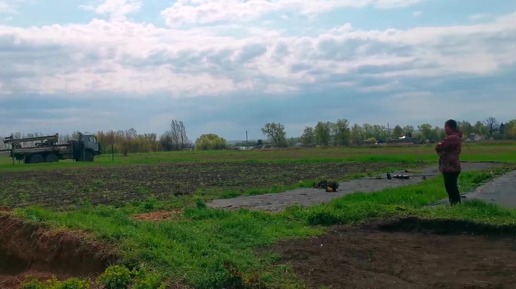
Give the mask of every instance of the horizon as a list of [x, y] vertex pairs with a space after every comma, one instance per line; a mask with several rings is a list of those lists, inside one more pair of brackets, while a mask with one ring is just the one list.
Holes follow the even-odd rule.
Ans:
[[213, 133], [230, 140], [240, 139], [248, 130], [250, 139], [265, 139], [260, 130], [267, 122], [283, 123], [288, 137], [299, 137], [306, 126], [314, 126], [319, 121], [349, 120], [351, 124], [410, 125], [416, 127], [424, 122], [441, 128], [447, 119], [466, 120], [473, 123], [491, 116], [503, 123], [515, 119], [516, 80], [516, 1], [487, 2], [480, 0], [353, 0], [332, 1], [270, 0], [181, 0], [169, 2], [153, 0], [95, 0], [80, 2], [0, 0], [0, 136], [21, 133], [70, 134], [75, 131], [91, 132], [134, 129], [139, 133], [155, 133], [159, 136], [168, 130], [171, 119], [182, 120], [192, 141], [202, 134]]

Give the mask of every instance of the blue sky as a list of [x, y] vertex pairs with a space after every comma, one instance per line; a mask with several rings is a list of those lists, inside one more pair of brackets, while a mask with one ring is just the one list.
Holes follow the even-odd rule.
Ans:
[[305, 126], [313, 126], [318, 121], [335, 121], [343, 117], [352, 123], [405, 124], [416, 125], [427, 122], [437, 126], [449, 118], [474, 121], [493, 116], [502, 121], [516, 118], [516, 1], [442, 0], [189, 0], [168, 1], [114, 0], [69, 1], [47, 0], [0, 0], [0, 136], [18, 132], [68, 133], [78, 130], [91, 132], [134, 128], [141, 133], [164, 133], [171, 119], [183, 120], [191, 139], [205, 133], [216, 133], [228, 139], [243, 139], [247, 129], [253, 139], [263, 138], [259, 129], [267, 122], [279, 122], [285, 125], [288, 136], [299, 136]]

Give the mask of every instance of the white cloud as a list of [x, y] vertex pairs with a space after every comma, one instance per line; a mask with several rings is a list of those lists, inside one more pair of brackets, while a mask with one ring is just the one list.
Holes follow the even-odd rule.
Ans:
[[[203, 95], [220, 95], [251, 91], [258, 93], [288, 93], [300, 90], [309, 84], [332, 87], [342, 85], [361, 85], [355, 78], [392, 78], [388, 83], [396, 82], [399, 77], [443, 77], [455, 75], [489, 75], [516, 63], [516, 12], [485, 23], [459, 26], [425, 27], [408, 29], [366, 30], [355, 29], [348, 23], [313, 36], [283, 36], [279, 31], [232, 26], [242, 30], [241, 35], [232, 37], [219, 33], [225, 27], [181, 29], [164, 28], [127, 21], [94, 20], [86, 24], [56, 25], [24, 28], [0, 26], [0, 47], [8, 55], [0, 68], [2, 90], [17, 93], [68, 94], [86, 95], [101, 92], [139, 97], [155, 93], [165, 93], [173, 97], [189, 97]], [[370, 89], [388, 89], [381, 85], [374, 85]], [[117, 6], [135, 2], [118, 1]], [[178, 1], [178, 3], [192, 3], [195, 1]], [[199, 5], [208, 1], [196, 0]]]
[[121, 21], [126, 20], [126, 15], [137, 12], [141, 9], [144, 0], [104, 0], [101, 2], [92, 3], [85, 5], [80, 5], [79, 7], [85, 10], [93, 11], [100, 15], [105, 15], [109, 17], [109, 19], [116, 21]]
[[0, 14], [9, 14], [16, 13], [16, 9], [8, 2], [10, 1], [0, 1]]
[[[422, 0], [336, 0], [332, 1], [322, 0], [312, 0], [308, 1], [304, 0], [178, 0], [170, 7], [161, 12], [167, 24], [171, 26], [180, 26], [186, 24], [207, 24], [217, 22], [224, 22], [247, 21], [253, 20], [270, 13], [296, 12], [305, 15], [316, 15], [340, 8], [349, 7], [361, 7], [370, 6], [382, 9], [410, 6], [418, 3]], [[283, 14], [278, 17], [284, 17], [287, 16]]]

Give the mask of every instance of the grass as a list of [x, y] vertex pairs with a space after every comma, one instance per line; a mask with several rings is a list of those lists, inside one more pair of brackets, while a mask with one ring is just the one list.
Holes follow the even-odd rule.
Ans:
[[[269, 150], [231, 151], [187, 151], [173, 152], [141, 153], [131, 154], [126, 157], [116, 154], [113, 162], [110, 154], [96, 157], [95, 162], [91, 163], [75, 162], [68, 160], [52, 163], [34, 164], [28, 165], [16, 162], [13, 166], [11, 159], [6, 156], [0, 156], [0, 171], [26, 171], [38, 169], [51, 169], [75, 167], [115, 166], [139, 164], [177, 163], [208, 162], [262, 162], [285, 163], [323, 163], [346, 162], [381, 162], [404, 163], [430, 163], [435, 162], [436, 156], [432, 145], [416, 145], [412, 146], [386, 146], [298, 149]], [[462, 160], [467, 161], [483, 161], [516, 162], [516, 142], [509, 142], [479, 143], [464, 144]]]
[[[179, 203], [177, 200], [161, 201], [152, 198], [142, 202], [135, 202], [120, 206], [94, 206], [86, 204], [77, 209], [68, 211], [56, 211], [49, 208], [31, 207], [15, 209], [14, 214], [35, 223], [45, 223], [55, 228], [78, 229], [89, 232], [100, 239], [117, 246], [123, 263], [129, 267], [144, 264], [153, 271], [164, 274], [171, 280], [198, 288], [260, 288], [263, 284], [270, 288], [299, 288], [303, 286], [288, 266], [278, 264], [274, 256], [257, 254], [256, 249], [285, 239], [304, 238], [325, 233], [325, 226], [365, 222], [372, 219], [393, 217], [414, 216], [430, 219], [468, 220], [494, 226], [502, 224], [516, 225], [516, 210], [506, 209], [476, 201], [453, 207], [446, 206], [426, 207], [430, 203], [447, 197], [440, 176], [413, 186], [385, 190], [377, 193], [359, 193], [346, 196], [328, 203], [307, 208], [293, 206], [281, 213], [252, 212], [247, 210], [230, 212], [206, 208], [202, 200], [207, 197], [200, 192]], [[299, 162], [322, 163], [356, 161], [361, 162], [405, 162], [409, 163], [435, 161], [435, 154], [430, 146], [417, 146], [405, 148], [358, 148], [236, 152], [190, 152], [137, 154], [111, 162], [108, 156], [101, 156], [96, 163], [85, 164], [68, 162], [12, 167], [3, 160], [0, 169], [15, 170], [29, 170], [89, 166], [131, 165], [140, 163], [181, 162]], [[465, 146], [463, 159], [473, 161], [502, 161], [516, 164], [516, 149], [508, 143]], [[183, 214], [171, 220], [155, 223], [132, 220], [131, 215], [161, 209], [177, 208], [196, 200], [196, 204], [185, 209]], [[468, 191], [502, 173], [503, 168], [492, 172], [462, 173], [459, 181], [462, 191]], [[262, 191], [250, 190], [240, 194], [256, 194]], [[137, 189], [146, 192], [145, 186]], [[231, 196], [233, 192], [227, 192], [225, 196]]]

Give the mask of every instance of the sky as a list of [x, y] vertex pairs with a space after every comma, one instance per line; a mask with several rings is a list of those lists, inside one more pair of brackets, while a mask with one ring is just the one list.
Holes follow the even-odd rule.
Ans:
[[306, 126], [314, 126], [317, 121], [334, 121], [347, 118], [352, 124], [415, 125], [426, 123], [441, 126], [446, 119], [476, 121], [492, 116], [503, 122], [516, 118], [516, 1], [508, 0], [181, 0], [174, 1], [153, 0], [0, 0], [0, 135], [6, 136], [13, 132], [70, 133], [74, 131], [92, 132], [135, 128], [140, 133], [164, 133], [172, 119], [183, 121], [192, 140], [205, 133], [214, 133], [230, 140], [244, 139], [247, 130], [251, 139], [264, 138], [260, 130], [268, 121], [284, 124], [288, 137], [298, 137]]

